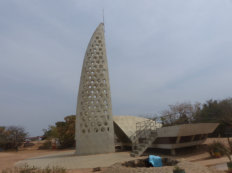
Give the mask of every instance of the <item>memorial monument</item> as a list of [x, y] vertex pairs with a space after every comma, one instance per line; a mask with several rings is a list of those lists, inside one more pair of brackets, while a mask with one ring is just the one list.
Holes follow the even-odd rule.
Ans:
[[110, 89], [108, 69], [106, 51], [104, 33], [104, 23], [101, 23], [96, 29], [91, 38], [86, 51], [83, 63], [81, 76], [80, 80], [78, 97], [76, 115], [76, 132], [75, 136], [76, 142], [76, 155], [85, 155], [102, 153], [115, 152], [114, 139], [114, 132], [112, 114], [111, 96]]

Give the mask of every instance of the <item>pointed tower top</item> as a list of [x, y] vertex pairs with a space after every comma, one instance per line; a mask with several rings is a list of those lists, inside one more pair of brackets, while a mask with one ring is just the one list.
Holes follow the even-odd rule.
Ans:
[[104, 23], [101, 22], [98, 26], [94, 32], [95, 33], [91, 36], [94, 37], [98, 32], [102, 32], [104, 36], [105, 29], [104, 27]]

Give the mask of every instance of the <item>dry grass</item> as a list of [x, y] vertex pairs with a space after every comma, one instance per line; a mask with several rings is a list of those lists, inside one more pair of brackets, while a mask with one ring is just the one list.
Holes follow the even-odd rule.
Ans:
[[48, 167], [44, 169], [39, 169], [35, 167], [31, 167], [27, 165], [22, 166], [24, 167], [18, 167], [10, 168], [2, 170], [2, 173], [65, 173], [67, 172], [66, 169], [58, 167], [51, 167], [53, 168]]

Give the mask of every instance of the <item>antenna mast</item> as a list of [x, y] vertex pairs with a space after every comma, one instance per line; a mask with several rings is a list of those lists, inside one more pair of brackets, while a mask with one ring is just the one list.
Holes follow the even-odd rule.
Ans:
[[104, 18], [104, 7], [102, 13], [103, 11], [102, 16], [103, 14], [102, 18], [103, 16], [103, 21], [104, 31], [105, 33], [105, 29]]
[[103, 25], [104, 23], [104, 7], [102, 13], [103, 11], [102, 15], [103, 13]]

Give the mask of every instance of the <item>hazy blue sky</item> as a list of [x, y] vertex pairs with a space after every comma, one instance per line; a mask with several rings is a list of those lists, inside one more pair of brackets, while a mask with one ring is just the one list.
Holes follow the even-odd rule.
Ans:
[[167, 108], [169, 104], [187, 101], [193, 103], [197, 101], [202, 103], [209, 99], [222, 99], [232, 96], [232, 0], [226, 0], [126, 0], [81, 0], [0, 0], [0, 125], [21, 125], [33, 136], [42, 134], [42, 129], [63, 119], [65, 115], [75, 114], [79, 82], [82, 64], [86, 48], [92, 33], [102, 20], [102, 12], [103, 6], [105, 13], [105, 32], [112, 97], [113, 115], [137, 115], [149, 113], [158, 113]]

